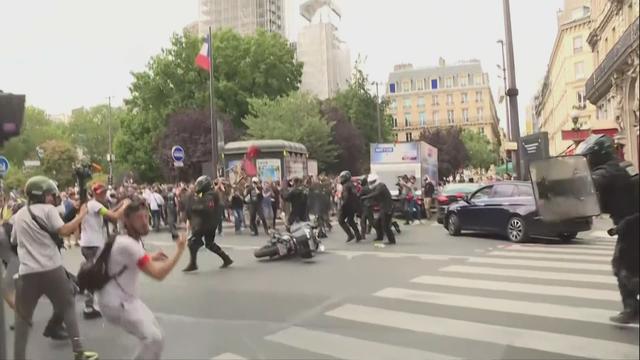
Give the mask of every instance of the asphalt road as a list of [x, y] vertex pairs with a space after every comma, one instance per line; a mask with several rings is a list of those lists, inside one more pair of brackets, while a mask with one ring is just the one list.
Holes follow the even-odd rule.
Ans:
[[[186, 275], [179, 271], [188, 261], [186, 252], [177, 270], [161, 283], [145, 278], [141, 286], [142, 298], [156, 314], [165, 334], [164, 359], [442, 359], [459, 358], [482, 359], [554, 359], [577, 358], [638, 359], [638, 326], [614, 326], [607, 318], [620, 310], [619, 297], [609, 264], [614, 242], [600, 230], [580, 235], [580, 239], [568, 245], [551, 243], [517, 245], [483, 236], [471, 235], [452, 238], [440, 226], [428, 223], [404, 228], [396, 246], [375, 248], [370, 241], [346, 244], [338, 227], [325, 242], [328, 251], [310, 260], [257, 261], [252, 254], [254, 248], [262, 245], [265, 239], [234, 235], [228, 231], [218, 240], [235, 260], [233, 268], [219, 270], [220, 259], [203, 249], [199, 255], [200, 272]], [[102, 359], [131, 358], [136, 350], [137, 340], [101, 320], [79, 320], [85, 347], [99, 352]], [[52, 309], [46, 299], [42, 299], [37, 310], [28, 350], [33, 359], [61, 359], [70, 357], [70, 344], [48, 341], [40, 335]], [[174, 251], [169, 235], [161, 233], [149, 235], [145, 245], [151, 250], [162, 248], [167, 252]], [[76, 269], [80, 261], [79, 251], [74, 249], [64, 254], [70, 269]], [[77, 298], [77, 310], [81, 319], [82, 299]], [[10, 331], [8, 340], [10, 352], [13, 339]]]

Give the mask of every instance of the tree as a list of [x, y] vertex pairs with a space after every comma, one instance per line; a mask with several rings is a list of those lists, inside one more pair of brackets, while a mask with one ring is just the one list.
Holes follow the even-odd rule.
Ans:
[[353, 174], [358, 174], [362, 173], [364, 161], [365, 140], [362, 134], [348, 119], [346, 115], [341, 109], [327, 102], [322, 107], [322, 112], [328, 123], [333, 124], [332, 133], [332, 143], [336, 145], [337, 149], [336, 161], [327, 168], [327, 170], [338, 173], [344, 170], [350, 170]]
[[148, 182], [152, 182], [157, 181], [160, 175], [159, 163], [156, 155], [157, 143], [157, 137], [163, 130], [163, 128], [154, 127], [154, 122], [146, 117], [151, 115], [144, 113], [132, 113], [127, 111], [120, 119], [120, 130], [114, 144], [117, 161], [127, 165], [129, 169], [134, 171], [140, 180]]
[[467, 165], [468, 165], [476, 169], [483, 169], [487, 170], [493, 164], [497, 164], [499, 158], [497, 149], [495, 145], [493, 145], [485, 135], [473, 130], [465, 129], [462, 133], [462, 140], [468, 153], [468, 158]]
[[36, 147], [47, 140], [64, 139], [65, 124], [52, 121], [44, 111], [40, 109], [30, 106], [26, 106], [25, 113], [20, 136], [13, 138], [4, 144], [1, 150], [3, 155], [7, 157], [14, 167], [21, 167], [24, 160], [30, 160], [37, 159]]
[[[107, 105], [101, 105], [86, 109], [75, 110], [72, 114], [67, 126], [65, 133], [73, 145], [83, 150], [84, 154], [93, 162], [99, 164], [104, 168], [108, 167], [107, 156], [109, 152], [108, 134], [109, 120], [109, 109]], [[112, 139], [116, 137], [120, 127], [120, 119], [124, 114], [123, 108], [111, 108], [111, 117]]]
[[[168, 123], [159, 143], [158, 153], [161, 155], [159, 159], [165, 177], [172, 175], [174, 170], [171, 154], [172, 146], [181, 145], [185, 151], [184, 169], [180, 170], [181, 178], [186, 179], [193, 179], [201, 174], [201, 163], [211, 161], [211, 126], [210, 115], [208, 111], [194, 110], [178, 112], [169, 117]], [[219, 119], [223, 122], [225, 141], [234, 141], [238, 139], [238, 135], [235, 130], [228, 115], [217, 112], [214, 115], [214, 119]]]
[[420, 141], [424, 141], [438, 149], [438, 173], [441, 178], [445, 178], [456, 174], [456, 172], [463, 168], [469, 157], [467, 150], [462, 140], [461, 132], [460, 128], [451, 127], [447, 128], [440, 128], [423, 130], [419, 138]]
[[40, 145], [40, 147], [43, 151], [44, 155], [41, 164], [41, 169], [44, 174], [45, 175], [57, 181], [61, 188], [73, 185], [75, 181], [73, 170], [72, 172], [73, 166], [77, 159], [76, 151], [70, 143], [58, 140], [49, 140]]
[[272, 101], [267, 99], [253, 99], [249, 101], [252, 113], [244, 121], [247, 127], [247, 137], [251, 139], [279, 139], [301, 143], [306, 146], [310, 157], [317, 160], [321, 169], [334, 162], [337, 154], [336, 146], [331, 143], [331, 129], [333, 124], [329, 124], [321, 114], [319, 101], [307, 93], [296, 92]]
[[[358, 59], [355, 65], [352, 79], [349, 83], [347, 88], [338, 92], [333, 100], [334, 104], [346, 114], [348, 119], [356, 128], [362, 132], [365, 140], [365, 149], [368, 150], [370, 143], [378, 142], [378, 137], [376, 96], [369, 91], [369, 87], [371, 83], [368, 77], [361, 68], [362, 60]], [[385, 115], [387, 104], [384, 100], [379, 107], [382, 129], [382, 142], [391, 141], [391, 120], [389, 116]]]

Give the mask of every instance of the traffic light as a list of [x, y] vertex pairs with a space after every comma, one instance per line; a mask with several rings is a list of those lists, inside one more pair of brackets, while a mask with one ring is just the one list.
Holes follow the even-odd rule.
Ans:
[[25, 102], [25, 95], [18, 95], [7, 93], [0, 91], [0, 146], [11, 138], [19, 135], [24, 114]]

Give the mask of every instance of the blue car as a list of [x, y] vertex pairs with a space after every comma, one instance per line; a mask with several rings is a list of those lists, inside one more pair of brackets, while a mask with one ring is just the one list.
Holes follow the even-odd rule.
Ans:
[[499, 182], [482, 187], [463, 199], [448, 206], [446, 212], [443, 224], [451, 236], [458, 236], [463, 231], [471, 231], [505, 236], [511, 241], [516, 243], [525, 242], [532, 237], [559, 238], [563, 241], [568, 242], [575, 238], [579, 232], [590, 231], [592, 224], [592, 218], [579, 218], [553, 223], [544, 221], [538, 216], [532, 186], [530, 182], [509, 181], [511, 182]]

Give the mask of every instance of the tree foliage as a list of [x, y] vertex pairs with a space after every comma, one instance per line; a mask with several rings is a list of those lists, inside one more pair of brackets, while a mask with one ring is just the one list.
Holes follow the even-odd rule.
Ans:
[[326, 169], [334, 173], [338, 173], [344, 170], [349, 170], [354, 174], [361, 174], [366, 159], [364, 155], [365, 151], [365, 140], [362, 134], [348, 119], [345, 113], [339, 108], [326, 102], [322, 107], [322, 112], [328, 123], [333, 124], [332, 133], [332, 142], [337, 148], [337, 152], [336, 161]]
[[320, 168], [325, 169], [327, 165], [334, 162], [337, 154], [336, 146], [331, 141], [332, 137], [331, 130], [333, 124], [328, 123], [320, 112], [320, 102], [307, 93], [295, 92], [287, 96], [281, 97], [273, 101], [266, 99], [253, 99], [249, 101], [252, 113], [244, 121], [247, 127], [247, 137], [251, 139], [279, 139], [301, 143], [306, 146], [310, 157], [317, 160]]
[[[84, 155], [88, 157], [91, 161], [100, 165], [104, 168], [108, 166], [107, 157], [109, 150], [109, 141], [108, 137], [109, 119], [109, 109], [107, 105], [101, 105], [90, 108], [75, 110], [72, 114], [65, 130], [66, 138], [75, 146], [83, 150]], [[120, 119], [124, 114], [124, 109], [115, 107], [111, 109], [111, 125], [112, 139], [114, 139], [118, 132], [120, 127]]]
[[485, 135], [474, 130], [466, 129], [462, 133], [462, 140], [468, 153], [468, 158], [467, 165], [468, 165], [476, 169], [483, 169], [487, 170], [493, 164], [497, 164], [499, 159], [498, 150], [495, 145], [493, 145]]
[[50, 140], [45, 142], [40, 146], [43, 151], [44, 155], [41, 161], [41, 171], [47, 176], [57, 181], [60, 187], [65, 187], [73, 185], [75, 181], [74, 175], [72, 170], [73, 166], [77, 159], [77, 154], [73, 146], [67, 142], [59, 140]]
[[462, 140], [462, 130], [453, 126], [448, 128], [439, 128], [423, 130], [419, 138], [420, 141], [424, 141], [438, 149], [438, 160], [439, 166], [438, 173], [441, 178], [445, 178], [456, 174], [456, 172], [462, 169], [468, 160], [469, 156], [466, 147]]

